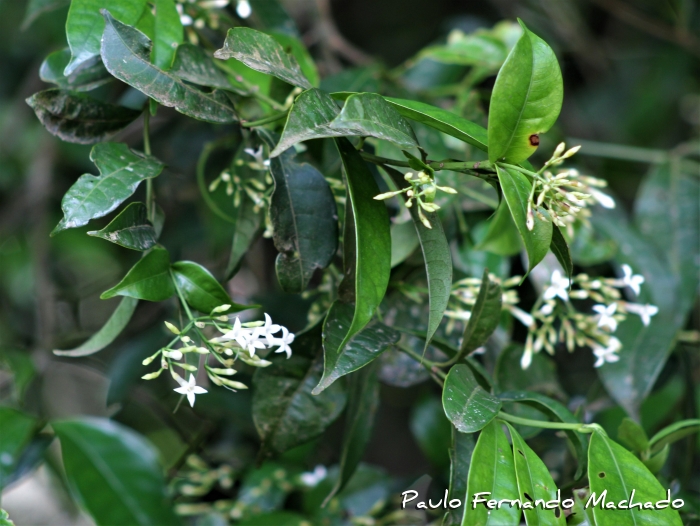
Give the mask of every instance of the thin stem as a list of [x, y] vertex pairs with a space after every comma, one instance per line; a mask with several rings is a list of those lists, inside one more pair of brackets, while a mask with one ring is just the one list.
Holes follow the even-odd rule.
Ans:
[[289, 114], [289, 110], [285, 110], [279, 112], [257, 120], [247, 122], [241, 120], [241, 126], [249, 128], [260, 126], [270, 123], [275, 122], [284, 118]]
[[410, 164], [406, 161], [396, 160], [388, 158], [378, 156], [365, 152], [359, 152], [364, 160], [371, 162], [375, 164], [384, 164], [392, 166], [406, 167], [410, 167]]
[[435, 374], [443, 379], [446, 378], [446, 374], [437, 368], [437, 364], [420, 356], [407, 346], [400, 344], [396, 344], [397, 347], [412, 358], [422, 364], [431, 374]]
[[545, 421], [522, 418], [499, 411], [497, 418], [511, 423], [547, 429], [571, 430], [583, 433], [590, 433], [598, 431], [603, 431], [602, 427], [598, 424], [569, 423]]
[[531, 171], [516, 165], [509, 164], [505, 163], [499, 163], [500, 166], [514, 170], [524, 174], [530, 177], [538, 180], [544, 183], [547, 183], [540, 174]]
[[[494, 165], [487, 161], [432, 161], [426, 164], [435, 171], [447, 170], [464, 172], [481, 171], [494, 171]], [[371, 154], [367, 152], [360, 152], [364, 160], [380, 165], [385, 164], [391, 166], [410, 167], [410, 162], [382, 157]], [[476, 174], [471, 174], [477, 176]]]
[[[148, 178], [146, 182], [146, 203], [148, 220], [152, 223], [154, 223], [155, 215], [155, 198], [153, 188], [153, 178]], [[146, 108], [144, 112], [143, 137], [144, 149], [144, 153], [149, 156], [151, 155], [150, 134], [150, 109]]]
[[205, 171], [207, 162], [211, 153], [219, 147], [225, 144], [230, 138], [224, 137], [213, 142], [206, 144], [203, 149], [198, 160], [196, 170], [196, 176], [199, 189], [203, 199], [213, 213], [222, 219], [230, 223], [235, 224], [236, 220], [224, 212], [219, 207], [209, 194], [205, 179]]

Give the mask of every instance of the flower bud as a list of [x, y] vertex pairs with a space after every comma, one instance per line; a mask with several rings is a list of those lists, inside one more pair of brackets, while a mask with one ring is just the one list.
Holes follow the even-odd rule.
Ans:
[[144, 375], [141, 378], [144, 380], [151, 380], [156, 378], [162, 373], [163, 369], [159, 369], [158, 371]]
[[566, 147], [564, 141], [557, 146], [554, 152], [552, 157], [555, 158], [559, 158], [564, 151]]
[[164, 322], [166, 326], [173, 334], [178, 335], [180, 334], [180, 330], [174, 325], [171, 323], [167, 321]]
[[581, 146], [581, 144], [570, 149], [566, 152], [563, 154], [562, 158], [565, 159], [571, 157], [577, 153], [580, 150]]
[[224, 385], [233, 389], [248, 389], [248, 386], [240, 382], [230, 380], [226, 378], [218, 378], [220, 382]]
[[167, 358], [178, 360], [182, 359], [183, 355], [183, 353], [179, 350], [172, 350], [170, 351], [163, 351], [163, 355]]
[[212, 315], [227, 311], [231, 308], [231, 305], [227, 304], [223, 304], [219, 306], [214, 308], [211, 312]]

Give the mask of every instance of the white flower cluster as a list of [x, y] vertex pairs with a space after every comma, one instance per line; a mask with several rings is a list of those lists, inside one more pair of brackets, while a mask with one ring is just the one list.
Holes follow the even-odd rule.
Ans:
[[[224, 332], [223, 336], [210, 340], [212, 343], [235, 342], [253, 358], [258, 349], [277, 347], [276, 353], [285, 352], [288, 358], [292, 355], [290, 345], [294, 341], [295, 335], [289, 332], [287, 328], [273, 323], [269, 315], [265, 314], [265, 322], [262, 326], [244, 327], [239, 318], [236, 317], [233, 327], [229, 330]], [[273, 336], [281, 331], [282, 333], [281, 337]]]

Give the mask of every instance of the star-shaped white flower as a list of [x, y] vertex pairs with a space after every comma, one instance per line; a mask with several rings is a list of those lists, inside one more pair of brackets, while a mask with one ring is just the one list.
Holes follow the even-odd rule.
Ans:
[[262, 340], [250, 338], [245, 348], [249, 353], [252, 359], [257, 349], [265, 349], [266, 347], [265, 343]]
[[625, 285], [630, 287], [634, 291], [636, 295], [640, 295], [640, 285], [645, 282], [645, 278], [641, 275], [634, 275], [631, 267], [627, 264], [623, 264], [622, 269], [624, 273], [622, 280]]
[[289, 345], [294, 342], [295, 336], [292, 332], [291, 334], [286, 327], [281, 327], [282, 333], [282, 337], [278, 338], [271, 338], [271, 346], [275, 345], [279, 345], [279, 348], [274, 352], [278, 353], [285, 352], [288, 359], [292, 353], [291, 349]]
[[237, 316], [232, 329], [219, 338], [221, 340], [234, 340], [242, 348], [247, 348], [251, 339], [252, 335], [250, 330], [242, 327], [240, 320]]
[[598, 322], [597, 326], [601, 328], [608, 328], [612, 333], [616, 330], [618, 323], [614, 316], [617, 309], [617, 303], [611, 303], [608, 307], [602, 304], [594, 305], [592, 309], [598, 313]]
[[657, 314], [659, 310], [657, 306], [652, 305], [648, 304], [644, 305], [630, 303], [626, 303], [626, 310], [631, 313], [639, 315], [644, 325], [646, 326], [650, 325], [651, 317]]
[[281, 326], [277, 324], [273, 324], [270, 316], [266, 313], [264, 314], [265, 320], [265, 325], [258, 327], [256, 327], [253, 333], [253, 337], [257, 339], [262, 337], [265, 338], [269, 346], [274, 345], [272, 345], [273, 335], [280, 331]]
[[544, 299], [548, 300], [559, 297], [565, 301], [568, 301], [568, 289], [570, 284], [570, 280], [562, 276], [559, 270], [554, 270], [552, 274], [550, 286], [546, 290], [543, 295]]
[[256, 151], [251, 148], [244, 148], [244, 152], [250, 155], [255, 159], [255, 163], [261, 168], [269, 166], [270, 160], [263, 158], [263, 149], [262, 144]]
[[190, 373], [190, 378], [188, 382], [178, 377], [177, 378], [178, 383], [180, 384], [180, 388], [175, 388], [174, 391], [186, 396], [191, 406], [193, 407], [195, 400], [195, 395], [200, 394], [204, 394], [208, 392], [205, 389], [196, 385], [196, 381], [194, 375]]
[[593, 366], [597, 368], [601, 366], [606, 362], [611, 363], [617, 362], [619, 359], [619, 355], [615, 354], [622, 348], [621, 342], [617, 338], [611, 337], [606, 347], [596, 346], [593, 348], [593, 352], [597, 359]]

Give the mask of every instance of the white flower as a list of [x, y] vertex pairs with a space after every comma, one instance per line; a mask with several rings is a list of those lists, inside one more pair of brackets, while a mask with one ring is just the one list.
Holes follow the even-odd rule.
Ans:
[[511, 314], [527, 327], [534, 327], [534, 318], [530, 314], [515, 306], [511, 306], [509, 309]]
[[236, 317], [233, 328], [218, 339], [223, 340], [232, 340], [236, 341], [241, 348], [247, 348], [250, 339], [252, 335], [250, 330], [242, 327], [239, 317]]
[[532, 350], [530, 349], [526, 349], [521, 358], [521, 360], [520, 364], [522, 369], [524, 370], [528, 368], [531, 364], [532, 360]]
[[239, 0], [236, 7], [236, 12], [239, 17], [245, 19], [249, 17], [252, 13], [252, 9], [248, 1], [249, 0]]
[[593, 347], [593, 352], [597, 359], [593, 366], [597, 368], [607, 362], [612, 363], [619, 361], [619, 356], [615, 353], [622, 348], [621, 342], [617, 338], [611, 337], [608, 342], [607, 347], [597, 346]]
[[550, 315], [553, 311], [554, 307], [554, 302], [547, 302], [542, 305], [542, 306], [539, 311], [542, 314], [546, 316]]
[[294, 333], [290, 333], [286, 327], [281, 327], [282, 333], [282, 338], [277, 338], [275, 337], [271, 338], [271, 345], [279, 345], [279, 348], [275, 351], [276, 353], [285, 352], [288, 358], [290, 357], [292, 352], [289, 346], [294, 341], [295, 337]]
[[606, 306], [602, 304], [594, 305], [592, 309], [598, 313], [598, 322], [597, 327], [602, 328], [607, 327], [611, 332], [615, 332], [618, 323], [614, 316], [617, 309], [617, 303], [613, 303], [606, 307]]
[[191, 406], [193, 407], [195, 400], [195, 395], [200, 394], [204, 394], [208, 392], [205, 389], [196, 385], [196, 381], [194, 375], [190, 373], [190, 378], [188, 382], [185, 381], [179, 377], [176, 378], [181, 387], [173, 389], [177, 392], [183, 395], [186, 395]]
[[566, 278], [563, 278], [559, 270], [554, 270], [551, 279], [551, 284], [544, 293], [543, 297], [547, 300], [559, 297], [565, 301], [568, 301], [568, 288], [570, 284], [570, 280]]
[[613, 198], [602, 192], [593, 188], [588, 187], [587, 192], [603, 207], [609, 209], [615, 209], [615, 202]]
[[263, 158], [263, 149], [262, 144], [256, 151], [251, 148], [244, 148], [244, 152], [250, 155], [255, 159], [255, 163], [261, 167], [265, 167], [269, 166], [270, 160]]
[[623, 264], [622, 269], [624, 273], [622, 280], [625, 286], [629, 286], [635, 293], [636, 295], [640, 295], [640, 285], [645, 282], [645, 278], [641, 275], [634, 275], [631, 267], [627, 264]]
[[281, 326], [277, 324], [273, 324], [270, 316], [266, 313], [264, 314], [265, 320], [265, 325], [255, 328], [253, 333], [253, 337], [256, 338], [264, 337], [267, 340], [268, 346], [274, 345], [272, 343], [273, 338], [272, 335], [280, 331]]
[[317, 465], [312, 472], [308, 472], [302, 473], [300, 477], [302, 482], [306, 485], [312, 487], [314, 487], [320, 482], [327, 477], [327, 469], [322, 465]]
[[265, 343], [260, 340], [251, 338], [247, 344], [244, 348], [249, 352], [251, 358], [254, 356], [256, 349], [265, 349], [266, 347]]
[[624, 306], [628, 312], [639, 315], [644, 325], [646, 326], [650, 325], [651, 317], [657, 314], [659, 310], [657, 306], [652, 305], [648, 304], [644, 305], [638, 304], [628, 303]]

